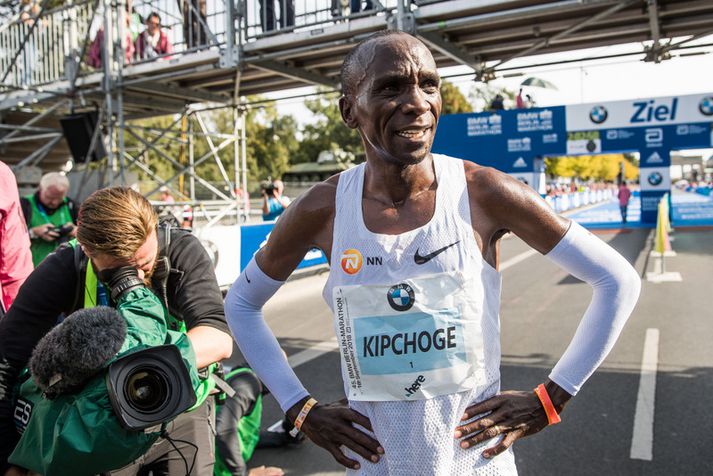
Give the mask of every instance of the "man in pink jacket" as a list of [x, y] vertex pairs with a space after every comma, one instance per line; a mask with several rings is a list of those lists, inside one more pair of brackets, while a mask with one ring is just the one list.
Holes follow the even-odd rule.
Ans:
[[20, 205], [18, 191], [14, 175], [8, 166], [0, 161], [0, 319], [10, 306], [23, 282], [33, 269], [28, 231], [25, 224]]

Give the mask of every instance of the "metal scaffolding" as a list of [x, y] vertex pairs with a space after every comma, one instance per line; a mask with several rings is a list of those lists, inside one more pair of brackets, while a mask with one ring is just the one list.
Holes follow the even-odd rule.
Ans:
[[[72, 112], [97, 110], [101, 125], [91, 138], [90, 151], [103, 144], [107, 157], [102, 175], [104, 184], [127, 183], [127, 170], [140, 170], [159, 185], [144, 191], [150, 196], [160, 186], [167, 186], [185, 203], [212, 205], [207, 220], [244, 215], [246, 203], [241, 203], [235, 188], [247, 189], [245, 123], [247, 106], [243, 97], [313, 84], [338, 89], [341, 60], [354, 43], [376, 31], [388, 28], [412, 32], [429, 45], [439, 66], [467, 65], [476, 79], [487, 81], [511, 69], [513, 60], [527, 56], [622, 43], [646, 42], [638, 54], [645, 60], [658, 62], [706, 35], [713, 34], [713, 3], [708, 0], [484, 0], [377, 0], [360, 2], [358, 11], [350, 11], [341, 0], [72, 0], [60, 3], [43, 0], [31, 3], [4, 2], [0, 8], [5, 16], [0, 28], [0, 157], [18, 169], [31, 164], [56, 169], [70, 157], [57, 118]], [[162, 28], [173, 46], [172, 52], [151, 55], [132, 53], [134, 42], [143, 32], [143, 22], [153, 11], [160, 16]], [[217, 106], [231, 110], [232, 126], [221, 132], [205, 115]], [[173, 123], [165, 131], [145, 130], [135, 120], [170, 114]], [[161, 177], [143, 160], [149, 152], [160, 156], [174, 171], [169, 177]], [[212, 184], [195, 172], [201, 164], [216, 162], [222, 182]], [[184, 154], [178, 159], [164, 150], [167, 142], [182, 144]], [[209, 152], [194, 158], [195, 141], [206, 141]], [[230, 177], [224, 165], [231, 159], [234, 172]], [[127, 146], [127, 141], [141, 144], [137, 151]], [[85, 170], [97, 167], [86, 160]]]

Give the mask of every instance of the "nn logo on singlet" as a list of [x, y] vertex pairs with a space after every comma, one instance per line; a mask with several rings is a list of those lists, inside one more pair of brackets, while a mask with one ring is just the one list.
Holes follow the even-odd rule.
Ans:
[[[358, 273], [361, 269], [364, 263], [364, 258], [358, 249], [346, 249], [341, 256], [341, 265], [342, 269], [346, 274], [353, 275]], [[366, 257], [366, 266], [378, 266], [383, 264], [382, 257]]]

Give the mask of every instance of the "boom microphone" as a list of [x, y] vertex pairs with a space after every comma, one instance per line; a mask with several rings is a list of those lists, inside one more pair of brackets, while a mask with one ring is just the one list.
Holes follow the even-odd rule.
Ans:
[[30, 362], [30, 370], [35, 382], [44, 393], [46, 398], [51, 399], [63, 394], [72, 393], [81, 389], [85, 383], [101, 371], [120, 349], [126, 337], [127, 329], [125, 321], [115, 309], [109, 307], [102, 306], [75, 311], [41, 339], [34, 350]]

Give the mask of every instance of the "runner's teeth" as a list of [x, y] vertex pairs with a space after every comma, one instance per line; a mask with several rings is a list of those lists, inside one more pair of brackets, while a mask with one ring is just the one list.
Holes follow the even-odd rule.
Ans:
[[420, 137], [424, 135], [426, 130], [420, 130], [418, 131], [399, 131], [398, 130], [397, 135], [407, 138], [416, 138]]

